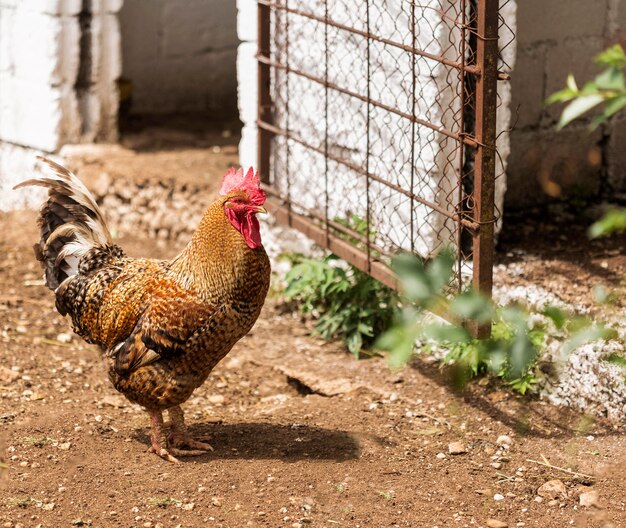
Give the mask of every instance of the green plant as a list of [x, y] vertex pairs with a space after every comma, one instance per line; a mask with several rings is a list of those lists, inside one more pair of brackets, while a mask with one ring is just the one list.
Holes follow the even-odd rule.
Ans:
[[[534, 388], [537, 382], [533, 369], [545, 342], [549, 326], [564, 337], [563, 352], [567, 353], [587, 342], [612, 336], [614, 332], [580, 317], [576, 317], [556, 307], [547, 307], [542, 314], [546, 321], [544, 325], [531, 324], [528, 312], [519, 306], [498, 307], [477, 292], [471, 289], [456, 295], [446, 295], [448, 282], [452, 275], [453, 255], [446, 250], [428, 263], [413, 255], [402, 255], [393, 262], [407, 301], [392, 327], [377, 340], [376, 347], [388, 352], [391, 365], [398, 367], [403, 365], [413, 356], [416, 343], [421, 343], [424, 351], [443, 353], [443, 362], [452, 365], [456, 380], [461, 386], [474, 376], [488, 372], [507, 381], [512, 389], [525, 393]], [[472, 338], [467, 326], [492, 322], [492, 331], [489, 339], [479, 340]], [[445, 310], [452, 317], [454, 322], [433, 322], [426, 310]]]
[[378, 492], [380, 496], [386, 500], [392, 500], [395, 496], [395, 491], [393, 490], [387, 490], [385, 491], [380, 491]]
[[626, 209], [612, 209], [605, 213], [603, 217], [590, 226], [588, 233], [589, 233], [590, 238], [598, 238], [598, 237], [626, 231]]
[[616, 44], [596, 56], [594, 60], [598, 64], [604, 67], [603, 71], [592, 80], [585, 83], [583, 87], [579, 89], [573, 75], [568, 76], [565, 88], [551, 95], [547, 100], [547, 104], [552, 104], [558, 102], [568, 102], [559, 119], [558, 127], [561, 128], [598, 106], [603, 105], [603, 111], [591, 121], [591, 127], [595, 128], [626, 107], [626, 85], [623, 71], [626, 67], [626, 56], [621, 45]]
[[[557, 127], [562, 128], [594, 108], [603, 105], [603, 110], [592, 120], [590, 125], [593, 130], [626, 107], [626, 82], [624, 72], [626, 68], [626, 55], [621, 45], [616, 44], [596, 56], [594, 61], [605, 69], [592, 80], [585, 83], [582, 89], [579, 89], [573, 75], [568, 76], [565, 88], [553, 94], [547, 99], [546, 104], [552, 104], [562, 102], [568, 103], [562, 111]], [[589, 237], [595, 238], [626, 230], [626, 209], [614, 209], [609, 211], [589, 228]]]
[[397, 310], [398, 296], [391, 290], [355, 267], [347, 265], [333, 254], [321, 260], [303, 258], [298, 261], [287, 274], [285, 278], [287, 285], [284, 293], [287, 298], [299, 302], [301, 310], [316, 318], [315, 332], [325, 339], [341, 339], [352, 353], [358, 356], [362, 350], [370, 348], [377, 336], [389, 327]]
[[[351, 229], [363, 237], [367, 237], [368, 229], [368, 224], [366, 219], [354, 214], [350, 214], [347, 218], [338, 217], [334, 217], [332, 221]], [[349, 235], [344, 233], [344, 234], [339, 235], [345, 240], [355, 246], [364, 249], [364, 244], [355, 237]], [[370, 224], [369, 235], [370, 240], [374, 240], [376, 237], [376, 231]]]

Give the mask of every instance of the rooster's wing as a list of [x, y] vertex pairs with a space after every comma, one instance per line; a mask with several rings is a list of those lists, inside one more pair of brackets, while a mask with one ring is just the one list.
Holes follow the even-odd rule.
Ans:
[[221, 309], [203, 302], [191, 295], [186, 295], [181, 292], [177, 297], [161, 297], [153, 298], [128, 337], [112, 346], [107, 353], [108, 357], [114, 361], [114, 368], [117, 373], [123, 375], [131, 373], [141, 367], [157, 361], [183, 355], [198, 341], [198, 336], [205, 334], [207, 327], [211, 327], [216, 318], [222, 313]]

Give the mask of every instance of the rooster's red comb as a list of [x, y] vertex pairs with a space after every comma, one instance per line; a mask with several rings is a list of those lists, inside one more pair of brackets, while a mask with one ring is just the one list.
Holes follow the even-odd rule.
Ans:
[[254, 205], [263, 205], [266, 198], [265, 192], [261, 189], [259, 176], [251, 166], [245, 175], [242, 167], [236, 170], [232, 166], [225, 175], [223, 181], [220, 191], [221, 196], [225, 196], [236, 190], [246, 191], [249, 201]]
[[224, 176], [222, 186], [220, 192], [221, 195], [226, 195], [234, 190], [239, 189], [249, 191], [258, 190], [260, 187], [260, 182], [258, 174], [251, 166], [245, 175], [242, 167], [237, 170], [233, 167], [231, 167]]

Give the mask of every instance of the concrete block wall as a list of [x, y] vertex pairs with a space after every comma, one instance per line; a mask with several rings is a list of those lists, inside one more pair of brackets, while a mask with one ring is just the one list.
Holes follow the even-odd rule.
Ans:
[[1, 0], [0, 5], [0, 141], [31, 147], [45, 151], [53, 151], [58, 147], [63, 135], [74, 136], [79, 131], [71, 123], [76, 122], [75, 108], [64, 106], [63, 98], [67, 91], [72, 89], [77, 75], [79, 63], [79, 51], [78, 42], [80, 35], [78, 17], [81, 1], [46, 1], [24, 2]]
[[15, 193], [11, 191], [12, 186], [32, 173], [36, 154], [55, 153], [63, 144], [90, 141], [114, 141], [117, 137], [117, 96], [116, 81], [120, 74], [119, 29], [115, 18], [123, 0], [92, 0], [89, 11], [84, 11], [83, 0], [0, 0], [0, 210], [31, 202], [37, 195], [30, 190]]
[[511, 82], [512, 99], [511, 104], [513, 128], [510, 134], [511, 152], [507, 177], [508, 189], [505, 199], [505, 207], [519, 209], [573, 194], [593, 197], [601, 192], [608, 193], [626, 192], [626, 157], [623, 140], [626, 136], [626, 116], [611, 123], [591, 134], [588, 129], [588, 119], [578, 121], [559, 132], [555, 128], [562, 106], [546, 107], [544, 102], [549, 95], [563, 88], [568, 74], [573, 73], [580, 85], [592, 78], [600, 71], [592, 60], [595, 55], [617, 40], [621, 32], [626, 31], [626, 0], [525, 0], [519, 3], [517, 11], [517, 59]]
[[132, 113], [165, 113], [206, 111], [235, 116], [237, 96], [236, 59], [238, 41], [236, 29], [236, 6], [234, 0], [125, 0], [119, 15], [122, 33], [123, 76], [133, 82]]

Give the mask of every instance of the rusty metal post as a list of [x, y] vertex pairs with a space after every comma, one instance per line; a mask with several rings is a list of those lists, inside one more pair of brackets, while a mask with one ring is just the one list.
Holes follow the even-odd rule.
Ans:
[[[259, 126], [260, 122], [273, 124], [270, 85], [270, 66], [262, 61], [257, 60], [258, 92], [257, 133], [257, 169], [263, 182], [269, 183], [270, 170], [271, 132]], [[257, 14], [258, 20], [258, 56], [270, 57], [270, 6], [259, 1]]]
[[[476, 139], [478, 144], [475, 162], [474, 185], [474, 208], [473, 213], [474, 221], [479, 224], [479, 230], [474, 234], [473, 245], [473, 286], [486, 296], [491, 297], [493, 280], [495, 197], [496, 137], [496, 119], [498, 64], [498, 28], [499, 0], [478, 0], [477, 55], [477, 65], [480, 71], [477, 79], [476, 92]], [[489, 337], [491, 330], [490, 323], [473, 328], [476, 337], [482, 338]]]

